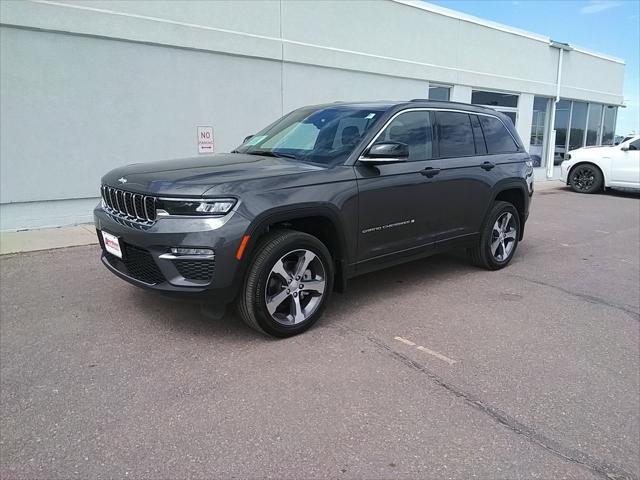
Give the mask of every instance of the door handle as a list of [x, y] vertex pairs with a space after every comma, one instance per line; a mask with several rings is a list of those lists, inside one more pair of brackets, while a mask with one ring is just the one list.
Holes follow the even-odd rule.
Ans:
[[428, 167], [426, 168], [420, 172], [423, 176], [430, 178], [440, 173], [440, 169], [438, 168]]
[[480, 165], [484, 170], [489, 171], [495, 167], [495, 164], [491, 163], [493, 162], [485, 161]]

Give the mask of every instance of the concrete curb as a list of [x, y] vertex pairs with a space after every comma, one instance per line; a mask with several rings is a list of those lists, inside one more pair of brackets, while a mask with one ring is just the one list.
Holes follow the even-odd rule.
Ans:
[[95, 227], [91, 224], [83, 224], [83, 225], [11, 232], [0, 232], [0, 255], [67, 247], [94, 244], [98, 243]]

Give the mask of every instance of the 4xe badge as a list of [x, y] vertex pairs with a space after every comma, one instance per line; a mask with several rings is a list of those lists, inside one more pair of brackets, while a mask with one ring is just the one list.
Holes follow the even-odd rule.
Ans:
[[123, 184], [127, 182], [127, 179], [124, 177], [122, 177], [118, 179], [119, 182]]

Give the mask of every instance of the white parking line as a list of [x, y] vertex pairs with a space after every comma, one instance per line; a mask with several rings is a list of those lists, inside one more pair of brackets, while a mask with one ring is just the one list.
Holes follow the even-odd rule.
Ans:
[[449, 365], [453, 365], [458, 362], [440, 353], [430, 349], [423, 346], [418, 346], [413, 342], [397, 335], [394, 339], [403, 343], [410, 346], [417, 346], [416, 349], [431, 355], [443, 361], [448, 363]]
[[458, 362], [446, 356], [434, 351], [422, 346], [418, 346], [417, 349], [434, 356], [450, 364], [451, 365], [452, 365]]

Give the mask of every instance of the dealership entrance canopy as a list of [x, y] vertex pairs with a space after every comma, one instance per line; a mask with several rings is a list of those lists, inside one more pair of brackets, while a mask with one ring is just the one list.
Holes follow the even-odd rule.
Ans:
[[245, 138], [292, 109], [308, 104], [338, 101], [427, 98], [487, 105], [505, 113], [513, 121], [536, 165], [553, 167], [570, 148], [613, 143], [617, 109], [622, 103], [624, 61], [611, 57], [554, 40], [417, 1], [293, 1], [139, 2], [137, 1], [4, 1], [0, 3], [0, 174], [0, 229], [7, 230], [63, 225], [91, 221], [91, 210], [98, 200], [101, 174], [120, 165], [230, 151]]

